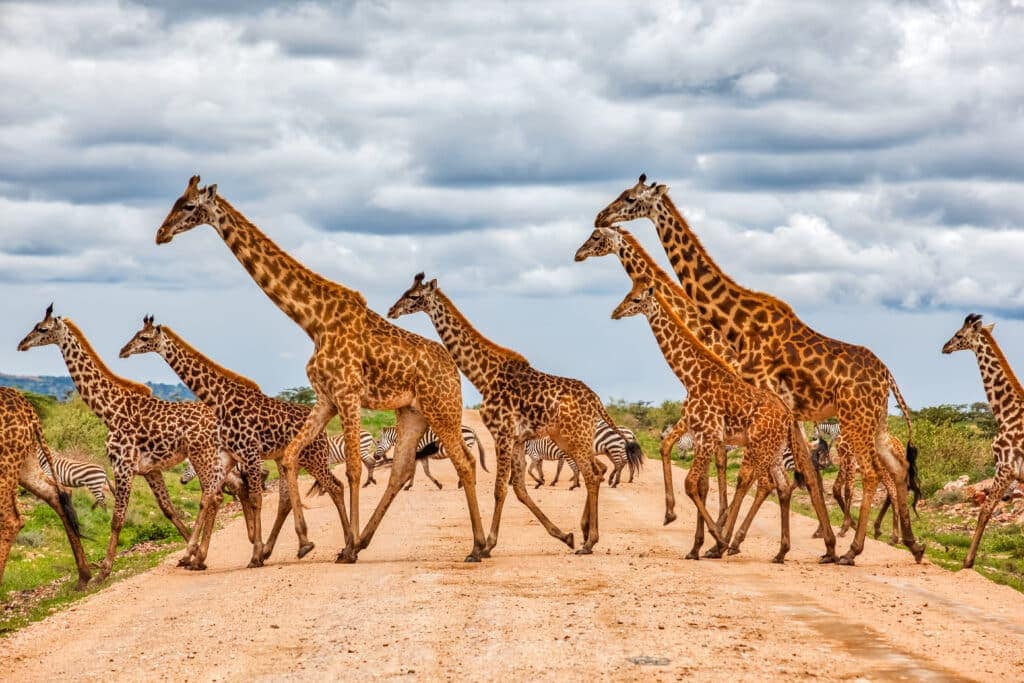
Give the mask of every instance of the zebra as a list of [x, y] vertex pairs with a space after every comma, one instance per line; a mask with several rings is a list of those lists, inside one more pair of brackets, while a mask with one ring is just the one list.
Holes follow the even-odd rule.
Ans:
[[[447, 457], [434, 431], [428, 426], [417, 444], [415, 458], [421, 465], [426, 475], [439, 489], [443, 488], [441, 483], [430, 475], [428, 460], [433, 459], [446, 459]], [[383, 428], [378, 438], [375, 457], [379, 462], [384, 460], [386, 453], [394, 446], [397, 439], [397, 430], [395, 426]], [[463, 440], [468, 448], [476, 447], [480, 464], [484, 472], [489, 472], [486, 466], [483, 447], [475, 431], [466, 425], [461, 425], [461, 432]], [[410, 490], [414, 482], [415, 467], [410, 477], [405, 485], [403, 490]], [[458, 485], [461, 489], [461, 480]]]
[[55, 480], [61, 485], [69, 487], [86, 487], [95, 501], [92, 507], [102, 506], [106, 507], [105, 489], [112, 492], [113, 487], [105, 469], [98, 464], [51, 453], [54, 471], [51, 470], [46, 453], [40, 448], [38, 455], [39, 466], [45, 475]]
[[[615, 429], [600, 420], [595, 431], [593, 445], [595, 454], [605, 454], [614, 466], [608, 478], [609, 485], [614, 489], [620, 483], [622, 470], [628, 465], [631, 483], [637, 470], [642, 468], [644, 457], [636, 441], [635, 434], [629, 429], [622, 427]], [[538, 488], [543, 482], [543, 468], [542, 464], [544, 460], [554, 460], [559, 462], [559, 466], [551, 486], [556, 484], [564, 459], [568, 460], [574, 473], [572, 489], [579, 485], [577, 464], [569, 458], [549, 439], [530, 440], [543, 443], [528, 447], [527, 452], [531, 460], [528, 470], [537, 483]]]
[[[688, 431], [679, 438], [675, 445], [681, 456], [688, 451], [692, 450], [693, 446], [692, 438]], [[674, 425], [668, 425], [661, 431], [661, 439], [666, 438]], [[740, 447], [732, 444], [725, 444], [725, 450], [728, 453]]]
[[815, 424], [815, 435], [822, 438], [827, 437], [834, 440], [840, 433], [840, 424], [837, 422], [819, 422]]
[[[814, 442], [811, 448], [811, 461], [818, 472], [832, 465], [829, 454], [829, 443], [821, 436], [819, 435], [814, 438]], [[784, 469], [788, 471], [795, 472], [795, 459], [791, 449], [787, 446], [783, 452], [782, 457]]]
[[[372, 435], [367, 430], [360, 430], [360, 457], [367, 470], [367, 479], [363, 486], [364, 488], [371, 484], [376, 484], [373, 474], [375, 467], [383, 463], [375, 458], [376, 443]], [[344, 432], [328, 436], [329, 452], [329, 463], [332, 465], [345, 462], [344, 445]], [[310, 491], [319, 490], [315, 485]]]
[[569, 457], [549, 438], [528, 440], [525, 444], [525, 452], [530, 461], [527, 471], [536, 483], [535, 488], [538, 488], [544, 484], [542, 462], [546, 460], [558, 462], [555, 476], [550, 485], [555, 486], [559, 478], [563, 465], [567, 463], [572, 473], [571, 485], [569, 491], [579, 487], [579, 470], [575, 461]]
[[[184, 468], [180, 476], [179, 481], [182, 485], [186, 485], [191, 481], [196, 478], [197, 474], [190, 460], [185, 458], [184, 463]], [[269, 477], [270, 472], [265, 468], [261, 469], [262, 484], [262, 488], [265, 492], [268, 488], [266, 483]], [[227, 479], [222, 487], [223, 492], [236, 497], [237, 488], [234, 492]], [[232, 471], [233, 474], [244, 480], [241, 469], [236, 464]]]

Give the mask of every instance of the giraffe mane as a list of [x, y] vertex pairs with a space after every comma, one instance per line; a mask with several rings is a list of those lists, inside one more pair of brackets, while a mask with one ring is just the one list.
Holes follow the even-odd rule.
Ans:
[[730, 364], [709, 348], [696, 336], [671, 308], [664, 296], [655, 288], [653, 294], [661, 310], [697, 350], [700, 354], [732, 375], [739, 378], [739, 374]]
[[152, 390], [146, 385], [126, 379], [112, 372], [93, 348], [91, 344], [80, 328], [68, 318], [63, 318], [64, 323], [76, 338], [86, 354], [90, 357], [102, 375], [109, 381], [130, 392], [145, 396], [152, 396]]
[[187, 353], [191, 355], [212, 372], [223, 376], [230, 380], [240, 384], [247, 388], [262, 392], [261, 388], [252, 380], [225, 368], [197, 350], [169, 327], [161, 324], [160, 328], [173, 342], [183, 348]]
[[435, 294], [440, 296], [445, 304], [451, 315], [457, 319], [467, 329], [473, 332], [483, 345], [484, 345], [494, 352], [507, 357], [510, 361], [517, 361], [529, 365], [529, 361], [519, 353], [506, 347], [500, 346], [489, 339], [477, 330], [445, 294], [440, 289], [436, 289]]
[[1024, 388], [1021, 384], [1009, 363], [1008, 360], [992, 334], [988, 329], [982, 328], [981, 332], [986, 338], [1004, 373], [1012, 387], [1016, 392], [1018, 396], [1024, 398]]

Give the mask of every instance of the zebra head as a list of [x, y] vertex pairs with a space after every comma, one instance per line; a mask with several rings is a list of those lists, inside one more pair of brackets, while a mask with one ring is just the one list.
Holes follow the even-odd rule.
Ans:
[[635, 185], [625, 190], [612, 202], [608, 206], [598, 213], [595, 219], [595, 226], [610, 226], [618, 222], [625, 222], [639, 218], [652, 216], [656, 207], [669, 188], [664, 184], [652, 183], [646, 186], [646, 175], [642, 174]]
[[31, 348], [53, 344], [60, 345], [66, 333], [67, 329], [62, 318], [53, 314], [53, 304], [51, 303], [46, 309], [43, 319], [33, 327], [17, 346], [18, 351], [25, 351]]
[[611, 315], [611, 319], [619, 319], [632, 316], [641, 315], [649, 316], [654, 312], [657, 305], [652, 284], [645, 280], [637, 280], [630, 291], [613, 311]]
[[622, 228], [613, 224], [612, 226], [595, 228], [586, 241], [580, 246], [575, 255], [575, 261], [580, 262], [590, 257], [598, 257], [619, 252], [623, 243]]
[[388, 311], [388, 318], [395, 319], [401, 316], [422, 311], [427, 311], [435, 293], [438, 291], [436, 278], [424, 283], [425, 274], [421, 272], [415, 276], [413, 285], [404, 293]]
[[145, 316], [143, 320], [143, 327], [124, 345], [119, 354], [120, 358], [127, 358], [132, 355], [150, 352], [159, 353], [164, 339], [162, 327], [155, 325], [153, 316]]
[[961, 350], [975, 350], [987, 343], [984, 337], [984, 333], [991, 334], [995, 324], [982, 325], [982, 315], [972, 313], [966, 317], [962, 326], [946, 343], [941, 350], [944, 355]]

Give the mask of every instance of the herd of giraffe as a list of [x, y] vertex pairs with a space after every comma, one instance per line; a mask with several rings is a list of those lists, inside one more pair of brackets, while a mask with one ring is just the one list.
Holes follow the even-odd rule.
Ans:
[[[174, 403], [156, 399], [148, 388], [112, 373], [74, 322], [54, 314], [52, 305], [19, 344], [18, 349], [57, 345], [81, 398], [108, 428], [106, 448], [113, 469], [115, 502], [108, 546], [96, 579], [102, 582], [111, 571], [135, 476], [144, 476], [162, 510], [189, 543], [179, 565], [202, 571], [223, 490], [240, 500], [252, 551], [249, 567], [259, 567], [269, 558], [286, 517], [292, 513], [302, 558], [315, 546], [308, 536], [297, 475], [304, 468], [334, 503], [346, 541], [336, 561], [351, 564], [368, 545], [399, 490], [413, 476], [419, 444], [427, 429], [456, 468], [473, 532], [467, 563], [489, 557], [497, 543], [508, 486], [551, 535], [575, 550], [577, 538], [554, 524], [531, 498], [525, 479], [528, 445], [546, 437], [567, 458], [586, 489], [577, 554], [590, 554], [599, 539], [599, 490], [607, 467], [596, 457], [601, 428], [624, 440], [631, 473], [640, 460], [639, 446], [611, 419], [597, 395], [581, 381], [540, 372], [520, 353], [491, 342], [472, 325], [434, 280], [420, 273], [387, 313], [388, 319], [423, 311], [431, 319], [442, 344], [411, 333], [370, 309], [361, 293], [321, 277], [286, 253], [216, 191], [194, 175], [156, 233], [160, 245], [199, 225], [211, 226], [266, 295], [308, 334], [315, 347], [306, 371], [317, 400], [311, 408], [267, 397], [254, 382], [217, 364], [150, 316], [119, 354], [160, 354], [199, 401]], [[633, 285], [611, 317], [645, 316], [667, 363], [687, 392], [679, 420], [661, 435], [666, 524], [676, 519], [670, 451], [685, 433], [692, 440], [693, 458], [684, 487], [697, 512], [694, 544], [686, 558], [699, 559], [706, 529], [714, 541], [704, 558], [736, 553], [761, 504], [774, 490], [782, 509], [778, 563], [790, 549], [789, 502], [793, 486], [782, 463], [784, 453], [809, 491], [825, 549], [820, 561], [851, 565], [862, 551], [875, 490], [881, 482], [893, 509], [894, 534], [920, 563], [924, 550], [911, 528], [909, 493], [920, 494], [909, 412], [889, 369], [870, 350], [823, 336], [804, 324], [783, 300], [742, 287], [719, 268], [670, 199], [666, 186], [641, 178], [596, 215], [594, 230], [575, 253], [576, 262], [615, 253]], [[52, 505], [65, 527], [77, 562], [79, 589], [91, 579], [69, 495], [43, 469], [53, 461], [33, 409], [17, 392], [0, 388], [0, 577], [12, 542], [22, 524], [14, 496], [19, 484]], [[993, 505], [1014, 478], [1024, 480], [1022, 388], [980, 316], [971, 315], [942, 352], [974, 349], [999, 431], [993, 445], [996, 458], [995, 488], [981, 512], [965, 566], [971, 566]], [[800, 423], [834, 417], [843, 425], [836, 446], [846, 473], [833, 491], [845, 515], [841, 536], [853, 522], [851, 476], [859, 471], [863, 491], [852, 544], [838, 557], [823, 488]], [[394, 455], [388, 484], [367, 523], [360, 526], [359, 485], [367, 444], [360, 422], [362, 408], [395, 411]], [[477, 499], [475, 462], [463, 432], [460, 371], [482, 394], [481, 418], [495, 441], [497, 462], [492, 524], [485, 530]], [[162, 472], [188, 459], [203, 492], [195, 525], [189, 530], [169, 498]], [[620, 223], [644, 217], [653, 222], [675, 275], [667, 274]], [[281, 471], [277, 517], [266, 542], [260, 521], [266, 459], [275, 460]], [[729, 501], [726, 480], [726, 443], [744, 446], [735, 493]], [[890, 391], [907, 423], [906, 448], [889, 432], [887, 418]], [[711, 462], [716, 463], [719, 502], [717, 518], [706, 507]], [[324, 430], [335, 415], [343, 426], [339, 444], [332, 447]], [[349, 498], [330, 468], [339, 456], [344, 458]], [[742, 522], [738, 520], [746, 491], [756, 484], [756, 494]]]

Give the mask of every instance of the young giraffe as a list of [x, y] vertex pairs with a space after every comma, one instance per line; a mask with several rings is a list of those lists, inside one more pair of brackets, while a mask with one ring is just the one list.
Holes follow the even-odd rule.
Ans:
[[[713, 354], [722, 359], [742, 376], [746, 376], [739, 355], [725, 340], [720, 332], [701, 316], [695, 304], [688, 299], [683, 288], [666, 273], [643, 248], [632, 234], [618, 226], [598, 227], [576, 252], [576, 262], [615, 253], [632, 283], [644, 282], [651, 283], [667, 302], [673, 312]], [[819, 520], [819, 532], [829, 525], [822, 487], [814, 464], [802, 457], [804, 450], [794, 454], [798, 473], [816, 479], [809, 487], [813, 505]], [[723, 447], [716, 455], [716, 468], [718, 476], [719, 506], [719, 526], [723, 523], [727, 509], [726, 452]], [[661, 444], [663, 467], [671, 467], [670, 451], [687, 430], [685, 416], [680, 419], [663, 437]], [[824, 533], [819, 533], [826, 543], [826, 558], [834, 558], [834, 540], [830, 541]], [[666, 516], [666, 524], [675, 518]], [[707, 483], [702, 481], [701, 486], [706, 489]]]
[[[106, 449], [113, 469], [115, 506], [111, 520], [111, 533], [106, 554], [96, 578], [100, 583], [109, 575], [125, 518], [134, 476], [139, 475], [146, 479], [162, 511], [188, 542], [187, 553], [178, 564], [193, 569], [205, 569], [204, 563], [217, 510], [222, 499], [221, 487], [227, 473], [227, 459], [217, 451], [215, 440], [215, 419], [212, 411], [200, 403], [188, 402], [174, 403], [155, 398], [148, 387], [121, 378], [108, 369], [78, 327], [71, 320], [52, 315], [52, 303], [43, 317], [18, 345], [18, 351], [53, 344], [60, 348], [70, 375], [81, 398], [107, 427]], [[198, 473], [202, 490], [200, 508], [194, 529], [190, 533], [170, 498], [161, 472], [181, 462], [188, 457]]]
[[[595, 226], [605, 226], [642, 217], [651, 219], [684, 292], [696, 306], [701, 316], [719, 330], [741, 357], [744, 379], [778, 393], [788, 403], [797, 419], [816, 421], [836, 414], [861, 469], [864, 494], [855, 538], [839, 563], [851, 565], [863, 549], [872, 497], [879, 477], [875, 463], [877, 454], [897, 483], [896, 509], [904, 542], [919, 563], [925, 550], [914, 538], [910, 522], [907, 490], [919, 491], [916, 475], [916, 450], [912, 444], [909, 411], [888, 368], [870, 350], [821, 335], [804, 324], [787, 304], [776, 298], [741, 287], [718, 267], [670, 200], [666, 185], [647, 184], [643, 175], [637, 184], [626, 190], [595, 217]], [[887, 427], [888, 395], [891, 390], [909, 427], [906, 455], [892, 452]], [[834, 534], [826, 529], [826, 539]]]
[[1024, 483], [1024, 390], [992, 334], [994, 324], [982, 325], [982, 315], [972, 313], [967, 316], [962, 326], [942, 348], [944, 355], [963, 350], [973, 350], [976, 356], [983, 385], [998, 429], [992, 445], [995, 462], [995, 477], [986, 499], [981, 507], [971, 544], [963, 563], [963, 568], [972, 568], [980, 541], [995, 506], [1015, 479]]
[[[262, 482], [262, 460], [267, 459], [279, 460], [283, 451], [308, 418], [310, 407], [267, 397], [254, 382], [220, 366], [190, 345], [168, 326], [154, 324], [152, 316], [143, 319], [143, 326], [121, 349], [120, 358], [150, 352], [160, 355], [198, 399], [212, 409], [217, 419], [217, 439], [219, 447], [237, 463], [249, 482]], [[327, 436], [321, 433], [299, 453], [298, 465], [313, 475], [321, 489], [327, 490], [337, 509], [347, 537], [349, 533], [342, 485], [331, 472]], [[256, 495], [251, 495], [252, 519], [246, 518], [253, 549], [249, 567], [259, 567], [271, 555], [280, 529], [291, 510], [286, 481], [280, 481], [277, 516], [266, 544], [262, 542], [260, 486], [256, 486]], [[313, 546], [305, 536], [299, 536], [299, 557], [304, 556]]]
[[[598, 496], [605, 469], [594, 453], [594, 434], [602, 418], [608, 426], [615, 427], [596, 394], [579, 380], [550, 375], [534, 369], [524, 357], [509, 349], [496, 345], [477, 331], [438, 287], [436, 279], [426, 282], [420, 272], [412, 285], [389, 310], [388, 317], [395, 318], [421, 311], [429, 316], [438, 334], [462, 371], [482, 395], [481, 417], [495, 440], [498, 462], [495, 485], [495, 508], [486, 548], [488, 553], [497, 543], [501, 512], [510, 482], [518, 499], [533, 513], [549, 533], [573, 548], [573, 533], [564, 533], [550, 521], [530, 497], [524, 481], [525, 459], [525, 442], [529, 439], [549, 437], [574, 460], [582, 474], [587, 490], [587, 500], [580, 525], [585, 541], [576, 554], [590, 554], [599, 537], [598, 520]], [[635, 442], [627, 442], [627, 448], [639, 448]]]
[[[362, 294], [317, 275], [286, 253], [217, 193], [217, 185], [199, 188], [199, 176], [192, 176], [183, 195], [176, 200], [156, 235], [157, 244], [167, 244], [177, 235], [203, 224], [212, 226], [266, 295], [310, 336], [315, 350], [305, 369], [318, 399], [301, 430], [287, 447], [280, 461], [285, 472], [296, 528], [304, 536], [306, 527], [297, 481], [297, 456], [320, 433], [335, 414], [339, 416], [344, 432], [350, 502], [350, 532], [339, 560], [353, 563], [370, 540], [395, 496], [415, 465], [414, 448], [428, 424], [438, 433], [463, 483], [473, 530], [474, 545], [466, 561], [480, 561], [485, 542], [476, 496], [474, 462], [460, 435], [462, 411], [461, 384], [455, 363], [442, 346], [393, 325], [368, 308]], [[361, 407], [396, 411], [398, 438], [389, 484], [362, 533], [359, 524]]]
[[52, 454], [44, 439], [39, 418], [29, 402], [15, 389], [0, 386], [0, 581], [3, 576], [12, 544], [24, 524], [17, 507], [17, 496], [19, 484], [52, 507], [62, 522], [75, 559], [78, 571], [76, 590], [84, 590], [92, 576], [82, 545], [78, 521], [69, 493], [42, 472], [39, 463], [41, 454], [53, 469]]
[[[754, 482], [758, 482], [758, 496], [743, 526], [743, 531], [770, 490], [777, 490], [781, 511], [780, 550], [772, 560], [781, 564], [790, 546], [789, 517], [791, 486], [782, 466], [782, 453], [787, 444], [794, 453], [808, 448], [794, 424], [792, 414], [780, 398], [770, 391], [747, 384], [729, 364], [709, 351], [672, 310], [667, 299], [649, 282], [639, 281], [610, 315], [614, 320], [636, 315], [645, 315], [668, 365], [688, 391], [684, 409], [688, 431], [693, 439], [694, 457], [685, 481], [685, 490], [699, 511], [694, 543], [687, 559], [698, 559], [706, 525], [718, 544], [708, 556], [719, 557], [722, 551], [738, 552], [738, 546], [730, 547], [730, 537], [746, 492]], [[724, 447], [726, 440], [745, 447], [736, 487], [724, 529], [709, 514], [698, 484], [704, 476], [711, 458]], [[672, 505], [671, 467], [667, 467], [666, 510]]]

